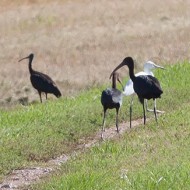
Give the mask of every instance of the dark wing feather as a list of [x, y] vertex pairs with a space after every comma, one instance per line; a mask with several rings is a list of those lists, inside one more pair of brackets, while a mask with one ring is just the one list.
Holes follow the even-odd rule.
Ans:
[[136, 76], [134, 83], [134, 91], [136, 92], [138, 96], [145, 99], [157, 98], [161, 97], [160, 96], [163, 92], [162, 90], [159, 82], [158, 79], [150, 75], [141, 75], [137, 77]]
[[36, 71], [35, 70], [35, 74], [38, 75], [39, 75], [43, 78], [45, 79], [43, 80], [46, 80], [53, 84], [55, 84], [55, 82], [47, 75], [43, 73]]
[[122, 94], [119, 90], [111, 88], [107, 88], [107, 89], [103, 91], [101, 97], [101, 101], [102, 105], [106, 105], [109, 109], [110, 108], [114, 107], [115, 104], [117, 104], [121, 105], [122, 101]]
[[56, 96], [58, 97], [62, 95], [61, 94], [55, 83], [49, 76], [39, 72], [34, 72], [36, 73], [33, 73], [30, 77], [31, 82], [34, 88], [38, 90], [39, 91], [47, 93], [52, 93]]

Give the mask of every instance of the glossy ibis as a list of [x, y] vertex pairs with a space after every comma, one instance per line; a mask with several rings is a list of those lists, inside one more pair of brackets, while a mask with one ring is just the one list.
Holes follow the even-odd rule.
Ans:
[[[144, 120], [144, 126], [146, 122], [146, 116], [145, 111], [144, 100], [147, 99], [147, 100], [152, 99], [154, 100], [154, 109], [155, 119], [157, 123], [156, 103], [155, 100], [157, 99], [155, 98], [160, 98], [163, 92], [162, 90], [159, 82], [158, 79], [153, 76], [149, 75], [145, 75], [135, 76], [134, 73], [134, 62], [132, 58], [130, 57], [126, 57], [122, 62], [122, 63], [117, 66], [113, 71], [110, 76], [111, 77], [115, 71], [122, 67], [122, 66], [127, 65], [129, 69], [129, 74], [132, 81], [134, 90], [143, 106]], [[130, 128], [131, 126], [131, 113], [130, 115]], [[130, 114], [132, 111], [133, 110], [130, 110]]]
[[107, 109], [116, 109], [116, 126], [117, 132], [119, 132], [118, 123], [118, 113], [120, 108], [122, 104], [122, 96], [123, 96], [121, 91], [116, 88], [116, 81], [118, 81], [122, 86], [123, 89], [123, 86], [119, 78], [119, 74], [115, 72], [114, 72], [112, 76], [112, 88], [107, 88], [107, 89], [102, 91], [101, 100], [101, 101], [103, 108], [103, 115], [102, 132], [101, 136], [103, 139], [103, 132], [105, 131], [104, 127], [105, 123], [106, 113]]
[[[135, 74], [135, 76], [145, 75], [149, 75], [154, 76], [154, 75], [152, 71], [152, 70], [157, 68], [164, 69], [164, 67], [157, 65], [153, 62], [151, 61], [147, 61], [146, 63], [145, 61], [144, 67], [144, 71], [142, 71], [138, 73]], [[126, 96], [131, 96], [130, 109], [130, 116], [132, 111], [133, 100], [135, 93], [133, 87], [133, 83], [131, 79], [126, 83], [126, 84], [124, 88], [124, 90], [123, 94]], [[147, 112], [148, 111], [155, 111], [151, 109], [148, 109], [148, 104], [147, 100], [145, 100], [145, 104]], [[160, 113], [163, 111], [155, 110], [159, 113]], [[155, 105], [156, 103], [156, 98], [155, 100]]]
[[36, 71], [32, 69], [32, 63], [34, 56], [34, 54], [30, 54], [30, 55], [26, 57], [21, 59], [19, 62], [25, 59], [29, 59], [29, 65], [30, 79], [33, 87], [38, 91], [40, 98], [41, 104], [42, 102], [42, 100], [41, 93], [45, 93], [47, 100], [47, 94], [49, 93], [54, 94], [57, 98], [61, 96], [61, 92], [60, 91], [53, 80], [47, 75], [40, 72]]

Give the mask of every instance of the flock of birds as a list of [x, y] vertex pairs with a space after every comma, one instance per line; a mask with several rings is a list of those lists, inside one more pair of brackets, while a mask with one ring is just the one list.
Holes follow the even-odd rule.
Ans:
[[[147, 111], [154, 111], [155, 119], [157, 123], [157, 112], [162, 112], [158, 110], [156, 110], [156, 99], [161, 97], [161, 95], [163, 92], [159, 82], [157, 78], [156, 79], [151, 71], [151, 70], [155, 68], [159, 68], [164, 69], [163, 67], [157, 65], [150, 61], [146, 62], [144, 66], [144, 72], [140, 72], [136, 74], [134, 74], [134, 62], [132, 58], [130, 57], [126, 57], [113, 71], [110, 76], [110, 79], [112, 76], [112, 88], [108, 88], [102, 92], [101, 98], [101, 102], [103, 107], [104, 112], [101, 137], [103, 138], [103, 132], [105, 131], [104, 126], [105, 124], [106, 110], [115, 108], [116, 110], [116, 126], [117, 132], [119, 132], [118, 125], [118, 113], [120, 108], [122, 104], [122, 99], [123, 95], [127, 96], [131, 95], [132, 96], [130, 106], [130, 129], [132, 125], [131, 123], [132, 117], [132, 110], [133, 100], [134, 94], [137, 94], [139, 100], [143, 106], [144, 122], [144, 126], [146, 122], [145, 102]], [[127, 83], [124, 89], [122, 84], [123, 92], [119, 91], [116, 87], [116, 79], [120, 82], [118, 73], [116, 71], [122, 67], [125, 65], [128, 66], [130, 79]], [[148, 100], [152, 99], [155, 100], [154, 101], [154, 110], [152, 110], [148, 109], [147, 99]]]
[[[105, 130], [104, 125], [105, 127], [105, 123], [106, 113], [107, 109], [111, 109], [116, 108], [116, 129], [119, 133], [118, 120], [118, 116], [119, 110], [122, 104], [123, 95], [127, 96], [131, 95], [130, 110], [130, 129], [132, 125], [132, 112], [133, 98], [136, 93], [139, 99], [139, 100], [143, 106], [144, 122], [144, 126], [146, 122], [146, 117], [145, 106], [147, 111], [154, 111], [155, 119], [157, 123], [157, 112], [162, 112], [156, 109], [156, 99], [161, 97], [162, 91], [160, 84], [157, 78], [155, 78], [151, 70], [155, 68], [159, 68], [164, 69], [164, 68], [150, 61], [146, 62], [144, 65], [144, 72], [140, 72], [134, 75], [134, 60], [130, 57], [126, 57], [113, 71], [110, 76], [112, 79], [112, 88], [108, 88], [102, 92], [101, 98], [101, 102], [103, 107], [103, 120], [101, 137], [103, 138], [103, 133]], [[47, 99], [47, 93], [54, 94], [57, 98], [61, 97], [61, 93], [53, 80], [47, 75], [43, 73], [36, 71], [32, 69], [32, 62], [35, 54], [30, 54], [30, 55], [19, 60], [19, 62], [25, 59], [29, 59], [29, 65], [30, 79], [33, 87], [38, 91], [40, 98], [42, 104], [42, 98], [40, 94], [45, 93]], [[123, 86], [119, 78], [119, 74], [116, 71], [125, 65], [128, 66], [130, 79], [123, 88]], [[152, 110], [148, 109], [148, 105], [147, 100], [151, 99], [155, 100], [154, 101], [154, 109]], [[117, 81], [122, 85], [123, 91], [118, 90], [116, 87], [116, 83]]]

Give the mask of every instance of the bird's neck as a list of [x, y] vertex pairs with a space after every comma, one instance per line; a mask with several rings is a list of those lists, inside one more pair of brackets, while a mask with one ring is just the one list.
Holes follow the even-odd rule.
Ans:
[[128, 65], [129, 69], [129, 75], [132, 81], [136, 80], [135, 79], [134, 70], [134, 65], [130, 65], [130, 68]]
[[30, 59], [29, 62], [29, 71], [31, 75], [34, 71], [32, 68], [32, 59]]
[[114, 75], [112, 78], [112, 88], [116, 89], [116, 79]]

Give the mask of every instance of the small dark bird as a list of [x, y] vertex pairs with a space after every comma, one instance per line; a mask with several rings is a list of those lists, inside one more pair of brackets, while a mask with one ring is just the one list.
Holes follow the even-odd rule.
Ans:
[[[155, 100], [157, 99], [155, 98], [160, 98], [163, 92], [162, 90], [159, 82], [158, 79], [150, 75], [145, 75], [135, 76], [134, 73], [134, 62], [132, 58], [130, 57], [126, 57], [122, 62], [122, 63], [117, 66], [113, 71], [110, 76], [111, 77], [114, 73], [114, 72], [120, 68], [125, 65], [127, 65], [129, 69], [129, 73], [130, 77], [133, 82], [133, 86], [134, 90], [143, 106], [144, 120], [144, 126], [146, 122], [146, 116], [145, 111], [144, 100], [147, 99], [147, 100], [152, 99], [154, 100], [154, 109], [155, 119], [157, 123], [156, 103]], [[130, 114], [130, 128], [131, 126], [131, 112]], [[129, 111], [132, 112], [132, 110]]]
[[45, 93], [47, 100], [47, 94], [49, 93], [54, 94], [58, 99], [61, 95], [61, 93], [60, 91], [53, 80], [47, 75], [40, 72], [36, 71], [32, 69], [32, 63], [34, 56], [34, 54], [30, 54], [30, 55], [26, 57], [19, 60], [19, 62], [25, 59], [29, 59], [29, 65], [30, 79], [33, 87], [38, 91], [40, 98], [41, 104], [42, 102], [42, 100], [41, 93]]
[[119, 108], [121, 107], [122, 103], [122, 96], [123, 96], [121, 91], [116, 88], [116, 79], [122, 86], [123, 89], [123, 86], [119, 78], [119, 74], [115, 72], [114, 71], [112, 78], [112, 88], [107, 88], [106, 90], [102, 91], [101, 100], [101, 101], [103, 108], [103, 117], [102, 132], [101, 136], [103, 139], [103, 131], [105, 131], [104, 127], [105, 123], [105, 121], [106, 113], [107, 109], [111, 109], [115, 108], [116, 110], [116, 126], [117, 132], [119, 132], [118, 125], [118, 116]]

